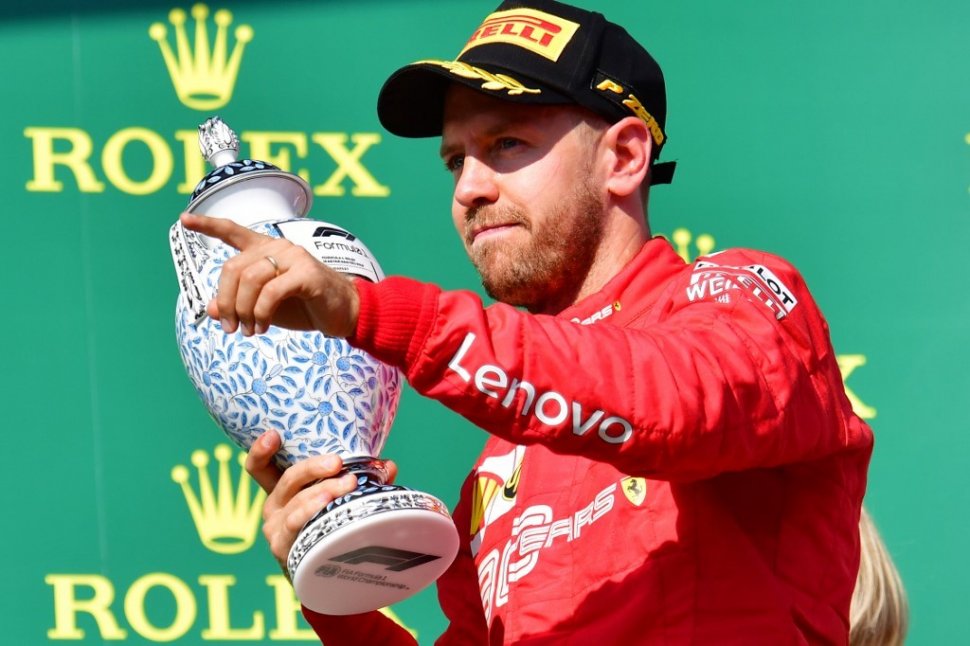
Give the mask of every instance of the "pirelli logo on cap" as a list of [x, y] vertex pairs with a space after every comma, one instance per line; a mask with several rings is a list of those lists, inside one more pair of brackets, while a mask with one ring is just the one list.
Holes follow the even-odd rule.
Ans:
[[579, 24], [555, 15], [532, 9], [522, 8], [492, 13], [486, 17], [482, 24], [471, 36], [458, 58], [472, 48], [482, 45], [498, 43], [505, 43], [521, 47], [550, 60], [556, 62], [578, 29]]

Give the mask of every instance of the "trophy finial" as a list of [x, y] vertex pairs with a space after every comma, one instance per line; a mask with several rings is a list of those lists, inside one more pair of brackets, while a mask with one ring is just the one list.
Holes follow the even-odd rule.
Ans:
[[239, 151], [239, 143], [235, 132], [217, 116], [213, 116], [199, 126], [199, 144], [203, 157], [216, 169], [237, 160]]

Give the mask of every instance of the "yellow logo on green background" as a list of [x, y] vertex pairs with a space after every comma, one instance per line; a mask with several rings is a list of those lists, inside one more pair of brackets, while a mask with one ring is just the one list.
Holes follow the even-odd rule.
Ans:
[[239, 477], [235, 487], [229, 465], [233, 450], [227, 444], [220, 444], [212, 451], [218, 464], [218, 475], [214, 486], [209, 473], [209, 456], [203, 449], [193, 452], [191, 460], [198, 473], [198, 492], [191, 487], [189, 469], [183, 465], [173, 467], [171, 478], [180, 485], [200, 539], [206, 548], [219, 554], [237, 554], [248, 550], [254, 543], [266, 494], [257, 487], [254, 496], [251, 476], [242, 468], [246, 455], [238, 453]]
[[203, 4], [195, 4], [190, 12], [195, 22], [194, 43], [190, 44], [186, 28], [186, 12], [179, 8], [172, 9], [168, 18], [175, 31], [175, 50], [169, 42], [167, 28], [162, 22], [155, 22], [149, 29], [149, 36], [157, 42], [179, 99], [186, 106], [196, 110], [205, 111], [216, 109], [226, 105], [231, 98], [241, 62], [245, 44], [252, 40], [254, 33], [250, 25], [239, 25], [234, 32], [236, 43], [230, 55], [228, 48], [228, 29], [233, 19], [231, 12], [225, 9], [217, 10], [214, 16], [216, 31], [214, 43], [210, 44], [207, 20], [210, 8]]
[[[671, 235], [670, 239], [674, 247], [678, 254], [685, 262], [690, 263], [697, 257], [706, 255], [710, 253], [714, 250], [716, 243], [712, 235], [706, 233], [698, 235], [695, 240], [692, 232], [688, 229], [682, 227], [674, 230]], [[694, 242], [696, 253], [692, 253], [690, 246], [691, 242]]]

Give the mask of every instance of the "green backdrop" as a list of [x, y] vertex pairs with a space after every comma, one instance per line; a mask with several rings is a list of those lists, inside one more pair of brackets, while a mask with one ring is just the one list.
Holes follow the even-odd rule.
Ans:
[[[218, 484], [214, 449], [223, 439], [193, 394], [175, 348], [173, 311], [177, 288], [165, 235], [203, 169], [193, 147], [196, 124], [216, 112], [242, 134], [244, 150], [306, 175], [318, 193], [312, 215], [345, 225], [366, 242], [390, 274], [406, 274], [454, 288], [479, 288], [452, 230], [448, 213], [450, 181], [436, 156], [437, 141], [400, 140], [382, 132], [373, 107], [379, 87], [391, 70], [414, 59], [451, 56], [494, 3], [378, 0], [212, 4], [204, 23], [213, 42], [217, 9], [232, 9], [224, 62], [248, 34], [235, 77], [207, 107], [179, 95], [150, 27], [158, 22], [181, 65], [169, 11], [189, 4], [114, 1], [5, 4], [0, 10], [2, 190], [6, 247], [0, 266], [3, 302], [0, 394], [6, 440], [0, 617], [5, 643], [287, 640], [309, 636], [254, 524], [241, 526], [256, 542], [231, 555], [204, 546], [172, 469], [186, 465], [194, 491], [200, 486], [192, 452], [205, 450], [213, 483]], [[680, 162], [675, 184], [656, 189], [651, 201], [652, 228], [682, 241], [689, 256], [705, 245], [758, 247], [784, 255], [801, 267], [831, 325], [847, 385], [878, 436], [867, 500], [902, 573], [912, 604], [911, 644], [952, 644], [962, 635], [967, 576], [968, 425], [960, 404], [968, 394], [965, 259], [970, 236], [970, 4], [962, 0], [821, 2], [584, 2], [626, 26], [660, 59], [669, 80], [668, 158]], [[460, 481], [482, 442], [483, 434], [439, 406], [407, 392], [385, 454], [401, 463], [400, 481], [455, 502]], [[426, 643], [444, 626], [431, 589], [392, 609]], [[196, 20], [187, 17], [187, 51], [196, 52]], [[212, 74], [200, 75], [200, 88], [211, 91]], [[192, 82], [190, 65], [178, 75]]]

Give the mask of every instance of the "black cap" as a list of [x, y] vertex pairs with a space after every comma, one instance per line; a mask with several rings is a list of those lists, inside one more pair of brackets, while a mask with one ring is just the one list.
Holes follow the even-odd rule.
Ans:
[[[450, 83], [458, 83], [505, 101], [538, 104], [579, 104], [612, 123], [632, 115], [644, 121], [652, 133], [655, 159], [665, 142], [666, 95], [663, 74], [654, 58], [622, 28], [600, 14], [550, 0], [507, 0], [482, 21], [455, 60], [422, 60], [401, 68], [385, 82], [378, 99], [378, 115], [383, 126], [392, 133], [407, 137], [425, 137], [441, 135], [445, 92]], [[655, 164], [650, 177], [653, 184], [671, 182], [674, 163]]]

